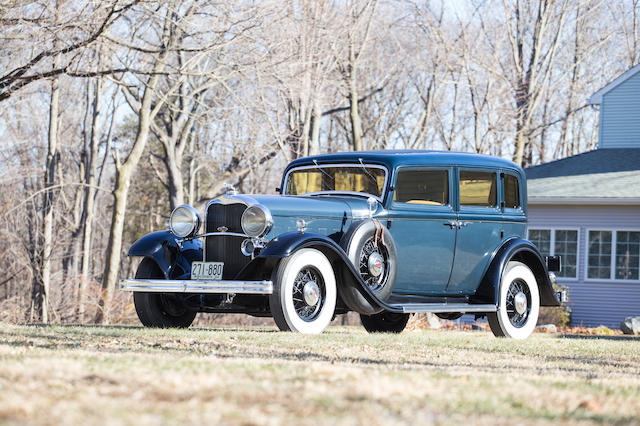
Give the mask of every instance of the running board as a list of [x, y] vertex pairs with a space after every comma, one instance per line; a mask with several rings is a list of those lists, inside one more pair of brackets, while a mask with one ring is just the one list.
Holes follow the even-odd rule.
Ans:
[[497, 309], [495, 305], [491, 304], [479, 304], [457, 303], [407, 303], [409, 304], [395, 305], [391, 305], [392, 307], [405, 313], [424, 313], [428, 312], [435, 313], [447, 313], [451, 312], [464, 313], [477, 313], [496, 312]]

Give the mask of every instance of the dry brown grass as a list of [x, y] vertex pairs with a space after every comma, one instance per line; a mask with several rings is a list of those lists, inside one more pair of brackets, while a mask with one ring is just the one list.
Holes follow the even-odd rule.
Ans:
[[640, 339], [615, 336], [597, 338], [535, 334], [525, 342], [497, 339], [484, 332], [409, 331], [399, 335], [368, 335], [358, 327], [332, 327], [322, 336], [307, 336], [276, 332], [274, 328], [218, 328], [179, 330], [152, 330], [133, 327], [53, 326], [21, 326], [0, 324], [0, 423], [11, 424], [395, 424], [469, 423], [480, 424], [594, 423], [619, 424], [640, 423]]

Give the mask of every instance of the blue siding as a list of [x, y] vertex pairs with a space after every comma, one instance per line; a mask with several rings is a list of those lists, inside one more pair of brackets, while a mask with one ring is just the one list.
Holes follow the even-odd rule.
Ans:
[[640, 148], [640, 73], [637, 73], [604, 95], [600, 109], [599, 148], [627, 148], [636, 147]]
[[529, 228], [563, 228], [579, 228], [578, 265], [578, 278], [573, 280], [559, 279], [560, 283], [566, 285], [570, 292], [570, 305], [572, 309], [572, 325], [596, 326], [603, 325], [617, 329], [625, 316], [640, 315], [640, 282], [611, 281], [607, 282], [585, 280], [587, 260], [586, 249], [588, 229], [612, 230], [617, 228], [640, 229], [640, 205], [600, 206], [574, 205], [538, 205], [529, 203]]

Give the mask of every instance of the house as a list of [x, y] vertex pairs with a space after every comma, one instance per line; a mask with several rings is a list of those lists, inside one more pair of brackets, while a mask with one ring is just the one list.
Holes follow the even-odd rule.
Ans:
[[558, 282], [568, 287], [573, 325], [618, 327], [624, 318], [631, 315], [640, 315], [640, 64], [617, 78], [593, 95], [588, 101], [599, 108], [599, 147], [592, 151], [526, 169], [529, 199], [529, 239], [535, 243], [544, 255], [562, 255], [564, 268], [558, 275]]

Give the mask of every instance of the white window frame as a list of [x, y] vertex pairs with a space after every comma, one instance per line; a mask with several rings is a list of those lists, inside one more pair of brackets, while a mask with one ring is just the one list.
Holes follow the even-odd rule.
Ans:
[[563, 272], [556, 273], [558, 279], [562, 279], [564, 281], [579, 281], [580, 263], [581, 244], [580, 239], [580, 228], [576, 227], [550, 226], [533, 226], [527, 228], [527, 240], [529, 237], [529, 231], [534, 230], [539, 231], [550, 230], [550, 256], [555, 256], [555, 235], [557, 230], [564, 231], [577, 231], [576, 262], [576, 271], [575, 276], [565, 276], [561, 275]]
[[[623, 283], [635, 284], [640, 283], [640, 279], [636, 280], [615, 279], [615, 272], [617, 249], [617, 231], [628, 232], [640, 232], [640, 229], [636, 228], [622, 227], [611, 228], [601, 227], [593, 227], [587, 229], [585, 253], [586, 259], [585, 282]], [[589, 242], [589, 235], [591, 231], [595, 232], [602, 231], [608, 231], [612, 233], [611, 246], [611, 253], [610, 278], [588, 278], [589, 256], [588, 252]]]

